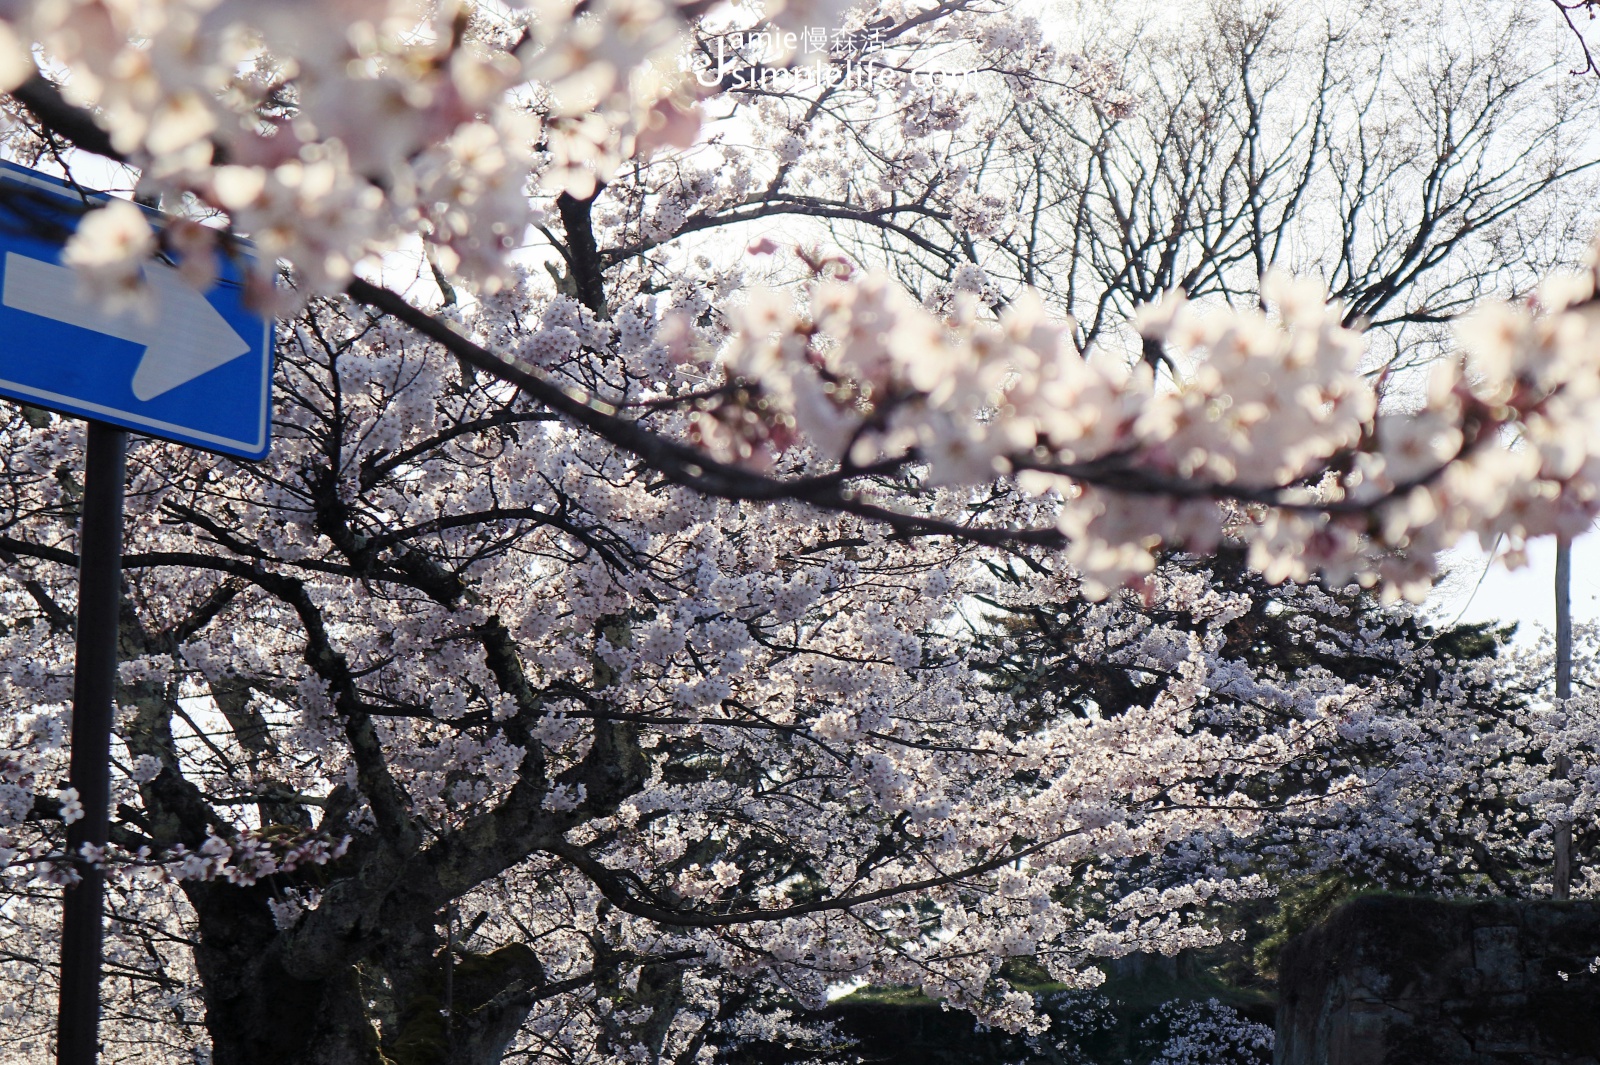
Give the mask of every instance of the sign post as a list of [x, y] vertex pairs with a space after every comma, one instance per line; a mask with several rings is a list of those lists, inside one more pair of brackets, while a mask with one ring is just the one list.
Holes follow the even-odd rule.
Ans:
[[[84, 814], [66, 830], [68, 854], [103, 853], [109, 833], [111, 731], [113, 726], [119, 628], [126, 432], [94, 420], [89, 423], [79, 548], [79, 585], [69, 786], [76, 789]], [[81, 879], [64, 891], [57, 1040], [59, 1065], [94, 1065], [97, 1056], [103, 928], [104, 871], [96, 861], [81, 861], [77, 866]]]
[[126, 430], [242, 459], [263, 459], [270, 446], [272, 325], [245, 305], [240, 265], [219, 256], [220, 280], [204, 294], [187, 285], [172, 266], [153, 261], [143, 267], [144, 292], [138, 307], [109, 309], [82, 293], [76, 275], [59, 261], [62, 248], [84, 213], [105, 201], [41, 173], [0, 162], [0, 396], [89, 420], [79, 543], [79, 592], [69, 781], [84, 811], [66, 830], [67, 853], [81, 879], [64, 891], [57, 1057], [59, 1065], [94, 1065], [98, 1054], [104, 908], [104, 856], [110, 824], [110, 759], [118, 669]]

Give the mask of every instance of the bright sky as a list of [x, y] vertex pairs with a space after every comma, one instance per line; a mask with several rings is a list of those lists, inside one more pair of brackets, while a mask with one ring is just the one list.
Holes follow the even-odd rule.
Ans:
[[[1549, 537], [1529, 545], [1527, 566], [1514, 571], [1497, 562], [1490, 564], [1487, 554], [1473, 547], [1458, 549], [1446, 563], [1450, 570], [1427, 603], [1441, 621], [1481, 622], [1486, 621], [1519, 622], [1518, 642], [1538, 639], [1537, 628], [1554, 629], [1554, 596], [1555, 540]], [[1600, 622], [1600, 532], [1592, 532], [1574, 541], [1571, 602], [1574, 623]]]

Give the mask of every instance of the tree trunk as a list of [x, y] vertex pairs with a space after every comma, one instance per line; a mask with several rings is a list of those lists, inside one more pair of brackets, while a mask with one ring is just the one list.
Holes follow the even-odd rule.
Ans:
[[519, 943], [485, 954], [457, 950], [453, 968], [430, 914], [405, 929], [385, 921], [391, 934], [380, 939], [371, 954], [325, 975], [307, 975], [284, 963], [290, 938], [276, 928], [265, 902], [271, 896], [266, 886], [241, 887], [211, 881], [187, 886], [199, 919], [200, 941], [194, 955], [202, 983], [215, 1065], [498, 1065], [544, 983], [542, 969], [532, 950]]
[[354, 967], [325, 978], [301, 979], [284, 970], [278, 932], [265, 905], [265, 890], [202, 882], [187, 891], [199, 919], [200, 939], [194, 955], [207, 1008], [206, 1024], [212, 1040], [214, 1065], [382, 1065], [378, 1042]]

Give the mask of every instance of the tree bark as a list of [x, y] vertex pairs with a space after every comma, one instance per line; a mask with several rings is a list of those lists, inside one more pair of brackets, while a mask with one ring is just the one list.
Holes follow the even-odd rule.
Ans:
[[266, 904], [271, 889], [211, 882], [185, 885], [200, 922], [200, 940], [194, 955], [207, 1008], [206, 1025], [212, 1040], [214, 1065], [498, 1065], [544, 984], [542, 967], [531, 949], [519, 943], [485, 954], [457, 950], [446, 996], [447, 969], [452, 961], [430, 916], [407, 928], [397, 928], [367, 956], [320, 973], [303, 973], [296, 964], [292, 937], [276, 928]]
[[593, 230], [591, 211], [594, 200], [598, 193], [598, 188], [595, 194], [581, 200], [564, 191], [557, 197], [557, 206], [565, 230], [570, 272], [579, 300], [599, 318], [608, 318], [603, 277], [603, 267]]
[[214, 1065], [382, 1065], [377, 1038], [354, 967], [324, 978], [300, 978], [285, 970], [277, 929], [265, 904], [265, 887], [245, 888], [203, 882], [186, 888], [199, 920], [201, 937], [194, 956], [207, 1008], [206, 1025], [212, 1041]]

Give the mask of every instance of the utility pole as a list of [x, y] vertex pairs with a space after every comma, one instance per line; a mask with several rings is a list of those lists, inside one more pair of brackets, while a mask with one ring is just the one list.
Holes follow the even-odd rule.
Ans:
[[[1563, 703], [1571, 697], [1572, 635], [1570, 604], [1571, 582], [1571, 537], [1559, 534], [1557, 543], [1555, 590], [1556, 638], [1556, 661], [1555, 694]], [[1572, 823], [1569, 816], [1554, 825], [1554, 847], [1553, 898], [1560, 901], [1569, 900], [1571, 880]], [[1570, 771], [1570, 761], [1564, 754], [1555, 759], [1551, 776], [1557, 780], [1566, 780]]]

